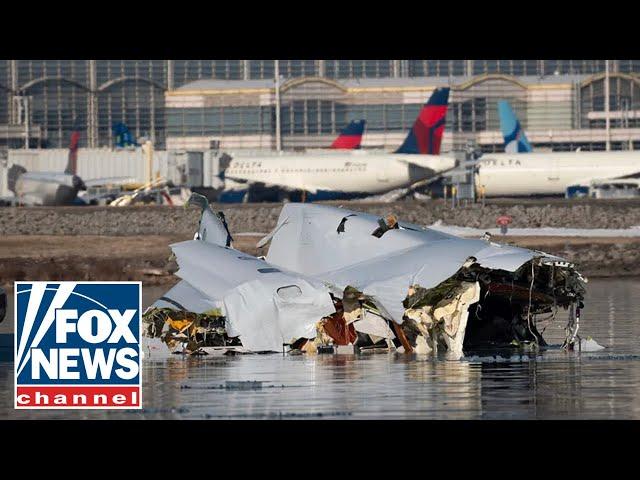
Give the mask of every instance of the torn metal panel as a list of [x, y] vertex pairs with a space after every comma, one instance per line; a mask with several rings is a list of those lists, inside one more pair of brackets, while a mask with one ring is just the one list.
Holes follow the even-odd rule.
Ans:
[[216, 245], [231, 247], [233, 239], [230, 233], [223, 212], [214, 213], [210, 206], [207, 198], [197, 193], [192, 193], [187, 202], [187, 205], [195, 205], [201, 208], [201, 216], [195, 238]]
[[393, 339], [395, 337], [387, 322], [383, 317], [372, 312], [366, 309], [364, 309], [363, 317], [354, 323], [354, 329], [358, 332], [364, 333], [377, 338], [372, 338], [372, 342], [376, 343], [376, 339]]
[[179, 267], [176, 273], [183, 280], [155, 304], [176, 309], [187, 309], [192, 312], [203, 311], [209, 306], [222, 304], [226, 322], [227, 333], [231, 337], [239, 337], [244, 347], [253, 351], [281, 351], [283, 344], [300, 337], [315, 338], [315, 325], [322, 318], [333, 313], [335, 309], [327, 288], [322, 283], [283, 271], [264, 261], [232, 249], [201, 240], [192, 240], [175, 244], [171, 246]]
[[227, 320], [227, 329], [230, 336], [239, 336], [243, 346], [253, 351], [280, 351], [287, 344], [298, 338], [316, 338], [316, 324], [319, 319], [331, 314], [335, 311], [331, 298], [323, 288], [312, 284], [300, 278], [290, 278], [284, 282], [281, 278], [272, 277], [247, 282], [230, 291], [223, 299]]
[[[439, 343], [454, 357], [461, 355], [467, 329], [471, 332], [469, 344], [488, 342], [533, 342], [545, 345], [535, 326], [535, 315], [546, 313], [559, 306], [566, 307], [584, 294], [584, 279], [562, 258], [531, 250], [493, 243], [485, 239], [463, 239], [395, 221], [328, 206], [287, 204], [280, 215], [288, 219], [274, 235], [267, 261], [329, 283], [334, 294], [349, 286], [371, 299], [385, 318], [391, 319], [405, 351], [437, 349]], [[403, 304], [412, 285], [430, 293], [431, 322], [421, 323], [426, 312], [410, 312], [415, 307]], [[404, 323], [407, 318], [417, 323], [415, 328]], [[473, 321], [468, 326], [469, 314], [473, 312]], [[395, 324], [403, 324], [403, 329], [396, 329]]]
[[194, 287], [185, 280], [181, 280], [167, 292], [152, 304], [152, 308], [169, 308], [197, 313], [202, 313], [212, 309], [221, 307], [221, 302], [209, 298], [202, 292]]
[[[389, 231], [380, 239], [371, 235], [379, 225], [377, 216], [323, 205], [289, 203], [284, 205], [278, 221], [277, 231], [274, 232], [266, 259], [270, 263], [295, 271], [313, 275], [344, 268], [351, 265], [429, 242], [452, 238], [456, 237], [402, 222], [398, 223], [401, 228]], [[337, 231], [343, 219], [348, 216], [343, 232]]]

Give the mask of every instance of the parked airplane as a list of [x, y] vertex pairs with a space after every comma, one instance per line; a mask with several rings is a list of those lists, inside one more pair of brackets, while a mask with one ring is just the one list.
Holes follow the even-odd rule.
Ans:
[[424, 105], [407, 137], [399, 149], [393, 153], [372, 153], [357, 151], [342, 154], [330, 153], [312, 153], [293, 155], [236, 156], [230, 159], [227, 168], [223, 170], [224, 180], [230, 181], [218, 201], [260, 200], [260, 191], [275, 189], [278, 193], [277, 199], [281, 200], [295, 193], [302, 193], [309, 200], [348, 199], [383, 193], [391, 190], [409, 186], [455, 166], [455, 158], [439, 156], [448, 102], [449, 88], [440, 88], [435, 90], [428, 102]]
[[64, 173], [56, 172], [28, 172], [23, 166], [15, 164], [8, 170], [8, 187], [14, 194], [20, 204], [27, 205], [38, 205], [47, 206], [72, 204], [76, 200], [78, 192], [86, 189], [84, 182], [76, 173], [77, 169], [77, 157], [80, 134], [79, 129], [74, 128], [71, 138], [68, 161]]
[[605, 151], [533, 152], [519, 122], [507, 102], [499, 102], [499, 111], [502, 131], [505, 138], [505, 153], [485, 153], [475, 163], [476, 172], [475, 177], [476, 189], [488, 197], [497, 196], [560, 195], [570, 196], [588, 191], [590, 185], [595, 182], [637, 182], [640, 186], [640, 151]]
[[[71, 135], [67, 165], [64, 172], [29, 172], [21, 165], [15, 164], [10, 167], [8, 173], [8, 188], [14, 193], [16, 201], [22, 205], [52, 206], [77, 204], [81, 205], [91, 203], [97, 199], [91, 194], [81, 198], [77, 194], [92, 187], [107, 185], [115, 186], [130, 183], [134, 180], [129, 177], [98, 178], [85, 181], [77, 175], [77, 165], [79, 142], [81, 133], [78, 125], [75, 125]], [[121, 124], [122, 128], [120, 133], [130, 140], [130, 135], [125, 124]]]

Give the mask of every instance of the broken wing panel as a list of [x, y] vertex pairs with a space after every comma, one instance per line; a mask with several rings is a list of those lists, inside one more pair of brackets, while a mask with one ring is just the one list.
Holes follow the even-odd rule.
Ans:
[[382, 257], [376, 258], [326, 274], [321, 274], [317, 277], [343, 288], [349, 285], [370, 296], [387, 311], [394, 321], [402, 324], [404, 312], [403, 302], [411, 285], [418, 284], [425, 288], [432, 288], [456, 273], [469, 257], [486, 246], [486, 242], [478, 240], [468, 240], [452, 239], [419, 246]]
[[171, 245], [179, 267], [176, 275], [194, 285], [198, 285], [198, 289], [211, 298], [220, 299], [229, 290], [241, 284], [266, 274], [273, 274], [280, 271], [266, 262], [233, 249], [219, 246], [196, 240], [191, 240]]
[[498, 269], [512, 272], [515, 271], [525, 263], [535, 257], [541, 257], [547, 260], [558, 261], [565, 261], [559, 257], [523, 248], [491, 243], [474, 255], [481, 266], [490, 269]]
[[193, 192], [186, 203], [189, 205], [195, 205], [201, 207], [201, 216], [196, 237], [198, 239], [215, 245], [226, 246], [230, 246], [232, 239], [222, 212], [217, 214], [213, 212], [206, 197], [200, 194]]
[[[215, 304], [216, 300], [223, 302], [227, 325], [227, 332], [231, 337], [239, 336], [244, 347], [254, 351], [280, 351], [283, 344], [300, 337], [311, 338], [315, 337], [315, 324], [323, 317], [336, 311], [326, 287], [319, 282], [308, 281], [298, 275], [281, 271], [266, 262], [233, 249], [214, 245], [201, 241], [193, 240], [171, 245], [180, 269], [175, 274], [188, 282], [189, 287], [182, 285], [177, 293], [183, 293], [193, 305]], [[197, 297], [200, 291], [205, 298]], [[190, 285], [198, 285], [197, 291]]]
[[182, 310], [195, 313], [203, 313], [220, 306], [219, 303], [213, 300], [184, 280], [182, 280], [151, 305], [152, 307], [159, 308], [168, 308]]
[[203, 241], [217, 245], [224, 246], [230, 246], [230, 236], [228, 231], [221, 219], [213, 212], [208, 208], [202, 212], [198, 233], [199, 238]]
[[413, 247], [455, 237], [401, 222], [399, 224], [403, 229], [388, 230], [382, 237], [378, 238], [371, 234], [379, 227], [379, 217], [328, 206], [289, 203], [284, 206], [280, 216], [277, 228], [274, 232], [267, 259], [271, 263], [293, 271], [313, 275], [338, 269], [374, 258], [383, 256]]

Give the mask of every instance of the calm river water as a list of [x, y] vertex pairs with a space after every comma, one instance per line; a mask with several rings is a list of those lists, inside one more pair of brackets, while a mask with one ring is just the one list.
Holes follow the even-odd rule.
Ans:
[[[352, 419], [640, 419], [640, 279], [629, 279], [595, 279], [590, 282], [580, 332], [583, 338], [590, 336], [607, 349], [592, 353], [569, 353], [553, 348], [535, 356], [485, 354], [467, 357], [459, 361], [448, 361], [395, 354], [287, 356], [281, 354], [199, 358], [172, 358], [165, 361], [143, 364], [143, 411], [17, 411], [13, 409], [13, 363], [0, 361], [0, 419], [14, 418], [237, 419], [319, 418]], [[544, 336], [550, 344], [559, 344], [563, 340], [563, 319], [548, 327]], [[149, 304], [167, 289], [145, 288], [144, 303]], [[0, 333], [12, 332], [12, 311], [0, 326]]]

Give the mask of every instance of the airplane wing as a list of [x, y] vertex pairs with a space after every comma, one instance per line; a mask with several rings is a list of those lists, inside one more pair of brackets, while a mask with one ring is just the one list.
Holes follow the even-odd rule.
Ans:
[[417, 166], [423, 168], [432, 170], [435, 172], [440, 173], [452, 169], [456, 166], [456, 158], [436, 155], [395, 155], [394, 158], [397, 161]]
[[[298, 338], [314, 338], [316, 334], [315, 324], [323, 318], [335, 312], [335, 308], [327, 287], [317, 280], [273, 266], [265, 261], [243, 253], [228, 246], [228, 232], [218, 217], [216, 222], [207, 204], [203, 211], [198, 233], [199, 239], [182, 242], [170, 245], [180, 269], [175, 273], [182, 280], [155, 303], [154, 307], [184, 310], [200, 313], [216, 308], [222, 308], [226, 318], [226, 330], [230, 337], [239, 336], [244, 347], [252, 351], [281, 351], [283, 344]], [[195, 197], [190, 203], [200, 204], [201, 198]], [[208, 235], [204, 232], [208, 228], [213, 229]]]
[[85, 185], [88, 187], [100, 186], [113, 185], [140, 184], [138, 180], [132, 177], [109, 177], [107, 178], [97, 178], [88, 180], [84, 180]]
[[496, 244], [483, 240], [463, 239], [453, 236], [443, 236], [431, 229], [400, 223], [398, 229], [390, 229], [378, 237], [372, 234], [379, 225], [379, 217], [329, 206], [310, 204], [285, 204], [281, 216], [287, 222], [274, 233], [270, 249], [266, 258], [271, 264], [330, 283], [334, 289], [340, 290], [350, 286], [369, 296], [397, 323], [402, 324], [405, 309], [402, 304], [410, 287], [417, 284], [426, 289], [433, 288], [453, 275], [469, 262], [488, 268], [514, 272], [529, 260], [539, 257], [548, 262], [562, 262], [561, 258], [526, 249]]
[[313, 194], [315, 194], [319, 189], [318, 187], [313, 185], [307, 184], [303, 184], [295, 182], [293, 178], [291, 181], [283, 180], [284, 181], [271, 182], [255, 181], [244, 178], [237, 177], [231, 176], [225, 174], [225, 179], [233, 180], [235, 182], [253, 185], [263, 185], [266, 187], [279, 187], [289, 191], [294, 191], [303, 190]]
[[[323, 205], [290, 203], [283, 207], [266, 261], [222, 245], [201, 240], [181, 242], [171, 246], [179, 266], [177, 275], [183, 280], [157, 302], [158, 306], [205, 312], [209, 306], [216, 305], [223, 313], [225, 330], [230, 338], [240, 337], [243, 347], [253, 351], [280, 351], [284, 345], [300, 338], [313, 339], [321, 330], [316, 328], [317, 322], [324, 318], [322, 325], [331, 329], [333, 322], [356, 323], [365, 309], [377, 315], [379, 327], [392, 326], [405, 352], [431, 352], [426, 336], [434, 347], [444, 342], [452, 358], [461, 358], [468, 333], [473, 344], [480, 344], [492, 336], [508, 344], [511, 339], [544, 344], [530, 316], [549, 312], [559, 305], [577, 311], [584, 294], [584, 280], [566, 260], [542, 252], [492, 243], [485, 239], [464, 239], [396, 220], [392, 215], [381, 219], [373, 215]], [[485, 319], [504, 314], [510, 321], [496, 333], [492, 323], [488, 331]], [[577, 322], [571, 322], [566, 341], [571, 346], [577, 331]], [[331, 293], [342, 302], [334, 305]], [[424, 336], [419, 342], [416, 335]]]
[[634, 174], [632, 175], [627, 175], [615, 177], [606, 177], [596, 178], [590, 177], [576, 182], [575, 181], [573, 185], [584, 187], [588, 187], [595, 184], [599, 184], [599, 185], [611, 183], [622, 184], [634, 185], [640, 187], [640, 177], [636, 176], [640, 174]]
[[[244, 347], [252, 351], [280, 351], [283, 345], [297, 338], [315, 338], [315, 324], [324, 317], [334, 313], [335, 309], [327, 288], [320, 282], [276, 267], [264, 261], [233, 249], [197, 240], [191, 240], [171, 245], [179, 267], [176, 275], [187, 282], [165, 296], [180, 294], [176, 301], [188, 301], [188, 307], [196, 306], [200, 309], [208, 305], [222, 305], [227, 319], [227, 332], [230, 337], [239, 336]], [[197, 289], [191, 285], [199, 285]]]

